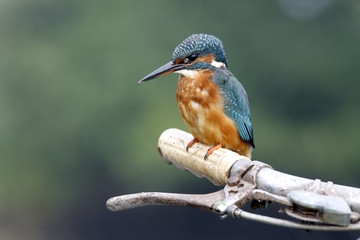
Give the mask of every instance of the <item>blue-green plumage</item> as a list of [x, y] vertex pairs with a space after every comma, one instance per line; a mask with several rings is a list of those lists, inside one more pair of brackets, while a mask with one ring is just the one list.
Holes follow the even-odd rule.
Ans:
[[246, 91], [242, 85], [233, 75], [228, 69], [224, 67], [220, 68], [215, 67], [209, 63], [203, 62], [196, 62], [187, 68], [191, 70], [200, 69], [209, 69], [215, 72], [215, 74], [212, 80], [221, 90], [221, 93], [225, 101], [224, 104], [224, 110], [227, 116], [231, 118], [235, 123], [238, 129], [239, 133], [241, 137], [244, 141], [249, 142], [252, 147], [255, 148], [254, 142], [253, 131], [250, 115], [249, 103]]
[[198, 56], [202, 56], [211, 54], [215, 54], [215, 60], [219, 62], [223, 62], [227, 67], [227, 59], [224, 51], [222, 42], [214, 36], [206, 34], [192, 34], [179, 45], [175, 49], [173, 53], [172, 61], [175, 62], [179, 59], [183, 59], [194, 54]]
[[229, 70], [224, 68], [215, 70], [215, 75], [212, 79], [214, 83], [220, 87], [221, 93], [225, 99], [224, 106], [224, 110], [227, 116], [231, 118], [235, 123], [238, 129], [240, 135], [243, 140], [250, 143], [253, 148], [255, 148], [253, 134], [253, 129], [250, 116], [250, 112], [248, 99], [247, 94], [244, 88], [240, 82], [235, 78]]
[[[171, 61], [143, 78], [140, 82], [144, 82], [172, 72], [179, 73], [181, 76], [178, 83], [177, 98], [179, 109], [188, 127], [195, 139], [211, 145], [218, 144], [207, 151], [206, 157], [219, 147], [227, 147], [250, 158], [252, 148], [254, 148], [254, 142], [253, 129], [251, 121], [248, 98], [245, 90], [241, 83], [237, 80], [227, 68], [228, 64], [222, 42], [214, 36], [206, 34], [193, 34], [175, 48]], [[187, 149], [195, 142], [193, 141], [187, 147]]]
[[[240, 135], [243, 140], [250, 143], [254, 149], [253, 129], [250, 117], [250, 112], [247, 94], [241, 83], [237, 80], [227, 68], [217, 68], [210, 64], [205, 62], [196, 62], [187, 67], [191, 70], [200, 69], [210, 69], [216, 73], [212, 81], [219, 86], [225, 100], [224, 110], [227, 116], [231, 118], [235, 123], [238, 129]], [[211, 35], [203, 34], [193, 34], [182, 42], [174, 51], [172, 61], [175, 62], [179, 59], [183, 59], [194, 54], [200, 56], [211, 54], [214, 54], [216, 61], [224, 63], [227, 67], [227, 60], [222, 42], [217, 38]]]

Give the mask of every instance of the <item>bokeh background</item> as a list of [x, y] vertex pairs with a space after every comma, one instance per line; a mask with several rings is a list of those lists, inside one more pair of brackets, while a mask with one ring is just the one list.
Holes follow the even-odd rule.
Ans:
[[239, 219], [227, 219], [221, 222], [217, 215], [196, 209], [170, 206], [164, 207], [157, 206], [116, 213], [108, 212], [104, 205], [108, 197], [142, 191], [205, 193], [220, 189], [207, 181], [163, 163], [157, 152], [157, 139], [163, 130], [174, 127], [186, 130], [177, 108], [175, 94], [178, 75], [174, 74], [140, 85], [137, 81], [171, 59], [173, 49], [191, 33], [208, 33], [216, 35], [223, 41], [229, 62], [229, 68], [245, 87], [249, 97], [255, 134], [256, 149], [252, 158], [271, 164], [275, 169], [292, 174], [359, 187], [360, 179], [360, 125], [360, 80], [360, 3], [356, 1], [312, 0], [239, 1], [121, 1], [117, 0], [95, 1], [0, 0], [0, 239], [188, 239], [217, 239], [227, 237], [246, 239], [358, 239], [360, 233], [308, 232], [280, 228]]

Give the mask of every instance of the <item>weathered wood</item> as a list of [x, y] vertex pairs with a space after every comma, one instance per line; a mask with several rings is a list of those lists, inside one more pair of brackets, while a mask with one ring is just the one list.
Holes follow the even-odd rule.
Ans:
[[198, 177], [207, 177], [214, 185], [225, 185], [229, 176], [230, 169], [235, 162], [241, 159], [248, 161], [252, 161], [244, 156], [242, 156], [230, 150], [222, 148], [215, 151], [211, 154], [207, 160], [203, 160], [206, 152], [212, 146], [208, 146], [201, 143], [196, 143], [186, 152], [186, 147], [189, 142], [193, 140], [193, 136], [190, 134], [177, 129], [172, 128], [163, 132], [159, 138], [158, 147], [160, 154], [165, 161], [173, 164], [183, 170], [188, 170]]

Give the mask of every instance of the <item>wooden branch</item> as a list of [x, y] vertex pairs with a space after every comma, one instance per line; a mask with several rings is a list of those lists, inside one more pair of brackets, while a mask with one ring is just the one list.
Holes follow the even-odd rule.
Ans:
[[239, 160], [248, 161], [250, 162], [251, 160], [234, 152], [224, 148], [218, 149], [211, 154], [207, 160], [203, 160], [206, 152], [211, 146], [208, 146], [201, 143], [196, 143], [186, 152], [186, 147], [189, 142], [193, 140], [193, 136], [190, 134], [177, 129], [172, 128], [165, 131], [160, 136], [158, 144], [158, 149], [162, 158], [168, 163], [171, 163], [183, 170], [188, 170], [198, 177], [207, 177], [214, 185], [225, 185], [229, 176], [230, 169], [235, 162]]

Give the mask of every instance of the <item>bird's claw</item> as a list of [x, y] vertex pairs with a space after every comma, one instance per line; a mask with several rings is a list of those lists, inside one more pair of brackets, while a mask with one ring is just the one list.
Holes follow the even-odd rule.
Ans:
[[186, 147], [186, 151], [189, 151], [187, 150], [195, 144], [195, 143], [199, 142], [199, 140], [195, 138], [193, 140], [188, 143]]
[[204, 156], [204, 160], [206, 161], [207, 160], [209, 155], [208, 152], [210, 150], [209, 148], [207, 152]]
[[208, 149], [204, 157], [204, 160], [207, 160], [208, 158], [214, 151], [219, 149], [222, 148], [222, 144], [218, 144], [218, 145], [212, 147]]

